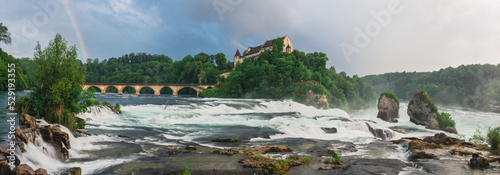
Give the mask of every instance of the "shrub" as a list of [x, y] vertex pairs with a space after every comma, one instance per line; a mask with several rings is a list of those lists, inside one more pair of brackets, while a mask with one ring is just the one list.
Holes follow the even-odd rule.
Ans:
[[324, 161], [324, 163], [329, 163], [331, 159], [330, 158], [326, 158]]
[[489, 145], [490, 143], [491, 149], [495, 150], [499, 148], [500, 140], [500, 127], [498, 127], [493, 129], [489, 128], [488, 130], [487, 137], [487, 141]]
[[469, 141], [477, 144], [481, 144], [485, 143], [486, 139], [482, 136], [482, 132], [480, 130], [481, 127], [479, 123], [478, 124], [476, 130], [473, 135], [472, 138], [469, 139]]
[[330, 150], [330, 152], [332, 156], [332, 162], [335, 163], [340, 164], [341, 162], [341, 151], [338, 151]]
[[438, 122], [441, 128], [452, 127], [450, 128], [455, 128], [455, 122], [451, 117], [450, 118], [451, 114], [443, 112], [439, 114], [438, 115]]
[[305, 157], [301, 158], [301, 161], [305, 164], [309, 163], [310, 162], [310, 158], [308, 157]]
[[380, 101], [380, 100], [384, 95], [388, 98], [392, 99], [396, 101], [399, 106], [400, 103], [398, 97], [392, 92], [387, 91], [382, 93], [381, 93], [379, 98], [378, 101]]
[[115, 104], [117, 110], [120, 111], [122, 111], [120, 109], [121, 105], [118, 103]]
[[184, 166], [183, 169], [179, 174], [182, 175], [191, 175], [191, 170], [188, 168]]

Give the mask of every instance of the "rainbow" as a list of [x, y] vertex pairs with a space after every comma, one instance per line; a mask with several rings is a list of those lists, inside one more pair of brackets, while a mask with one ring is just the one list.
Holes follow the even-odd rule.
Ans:
[[77, 39], [79, 43], [81, 49], [83, 53], [84, 59], [82, 60], [86, 60], [88, 58], [89, 58], [87, 50], [84, 39], [83, 39], [78, 23], [70, 6], [68, 0], [63, 0], [63, 3], [67, 13], [69, 17], [76, 35], [77, 35]]

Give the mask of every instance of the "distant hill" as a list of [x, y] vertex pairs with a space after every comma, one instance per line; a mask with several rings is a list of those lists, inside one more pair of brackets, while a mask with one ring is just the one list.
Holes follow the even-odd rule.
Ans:
[[401, 72], [389, 73], [378, 75], [369, 75], [361, 78], [367, 83], [375, 87], [377, 94], [387, 91], [392, 91], [401, 99], [410, 99], [417, 90], [425, 89], [433, 100], [438, 103], [444, 104], [457, 105], [476, 108], [489, 108], [489, 102], [493, 100], [500, 101], [500, 64], [496, 65], [487, 64], [483, 65], [476, 64], [472, 65], [464, 65], [454, 68], [450, 67], [431, 72]]

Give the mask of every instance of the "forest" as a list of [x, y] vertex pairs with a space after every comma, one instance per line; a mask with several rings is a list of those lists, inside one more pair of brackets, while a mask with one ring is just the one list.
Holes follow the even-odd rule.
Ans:
[[462, 65], [455, 68], [450, 67], [431, 72], [401, 72], [389, 73], [378, 75], [369, 75], [361, 78], [366, 82], [374, 86], [377, 93], [388, 91], [392, 91], [401, 99], [411, 99], [413, 93], [419, 90], [425, 90], [432, 98], [436, 103], [476, 108], [477, 109], [488, 109], [490, 106], [490, 101], [500, 101], [500, 64], [496, 65], [487, 64], [483, 65], [476, 64], [472, 65]]
[[[276, 49], [263, 51], [258, 57], [249, 59], [239, 63], [226, 79], [222, 79], [219, 85], [215, 88], [203, 91], [199, 96], [206, 97], [239, 98], [291, 98], [301, 103], [305, 102], [309, 91], [319, 94], [326, 94], [330, 107], [346, 109], [360, 109], [369, 107], [375, 104], [376, 97], [374, 89], [357, 76], [350, 77], [344, 72], [337, 73], [334, 67], [326, 68], [326, 63], [328, 60], [327, 54], [319, 52], [311, 53], [306, 53], [295, 50], [291, 53], [286, 53]], [[273, 48], [280, 48], [280, 40], [276, 38], [277, 43], [273, 43]]]

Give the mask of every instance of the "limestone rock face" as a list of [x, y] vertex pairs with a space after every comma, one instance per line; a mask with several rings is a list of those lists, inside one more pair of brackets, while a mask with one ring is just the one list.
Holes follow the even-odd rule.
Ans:
[[431, 129], [440, 129], [439, 124], [437, 120], [438, 114], [434, 112], [432, 112], [430, 106], [426, 102], [422, 100], [423, 98], [424, 92], [417, 92], [414, 96], [412, 100], [413, 102], [408, 105], [408, 108], [407, 113], [410, 118], [410, 121], [416, 124], [426, 126], [426, 128]]
[[390, 122], [398, 122], [397, 118], [399, 117], [399, 107], [398, 102], [391, 98], [389, 98], [384, 95], [380, 98], [380, 99], [377, 106], [379, 111], [377, 117], [385, 121]]
[[25, 132], [23, 132], [18, 128], [16, 128], [15, 131], [15, 136], [20, 140], [26, 143], [28, 143], [28, 137], [23, 133]]
[[70, 144], [69, 135], [61, 130], [61, 129], [55, 126], [45, 126], [44, 128], [40, 129], [40, 134], [41, 132], [42, 137], [46, 142], [50, 143], [60, 152], [62, 156], [62, 160], [64, 160], [69, 157], [69, 153], [67, 149], [71, 149]]
[[20, 116], [20, 124], [24, 125], [27, 128], [36, 128], [36, 119], [28, 114], [24, 114]]

